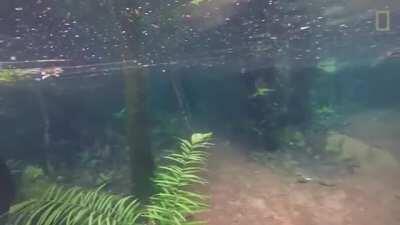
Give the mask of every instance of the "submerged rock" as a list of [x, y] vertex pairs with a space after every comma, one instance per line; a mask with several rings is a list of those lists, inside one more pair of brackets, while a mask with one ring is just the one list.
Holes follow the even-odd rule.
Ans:
[[388, 150], [371, 146], [359, 140], [343, 134], [333, 132], [329, 134], [327, 140], [326, 151], [336, 155], [337, 159], [344, 162], [353, 162], [357, 163], [357, 167], [359, 168], [360, 172], [373, 172], [379, 170], [390, 170], [397, 169], [400, 165], [399, 161], [394, 157], [392, 153]]
[[305, 175], [301, 173], [297, 173], [296, 176], [297, 174], [297, 183], [306, 183], [310, 182], [314, 180], [313, 178]]

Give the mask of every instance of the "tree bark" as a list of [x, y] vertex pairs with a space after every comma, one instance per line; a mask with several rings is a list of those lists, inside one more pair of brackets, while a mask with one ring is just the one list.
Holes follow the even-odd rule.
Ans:
[[148, 121], [146, 110], [146, 75], [144, 70], [137, 70], [135, 71], [124, 69], [126, 101], [127, 117], [126, 127], [127, 131], [126, 139], [130, 150], [131, 176], [133, 184], [133, 191], [136, 196], [144, 202], [152, 193], [152, 183], [151, 179], [154, 171], [154, 163], [152, 154], [150, 148], [150, 143]]
[[[128, 68], [129, 65], [124, 64], [122, 71], [125, 81], [125, 89], [127, 116], [126, 129], [127, 133], [126, 136], [127, 142], [130, 152], [130, 157], [131, 177], [133, 186], [131, 191], [142, 201], [146, 201], [152, 193], [152, 180], [154, 169], [154, 160], [151, 152], [148, 123], [146, 108], [146, 89], [147, 85], [146, 76], [146, 70], [142, 68], [134, 69]], [[140, 44], [140, 35], [138, 31], [141, 25], [141, 21], [140, 14], [132, 14], [138, 7], [138, 3], [135, 1], [113, 0], [113, 13], [120, 27], [123, 44], [125, 47], [122, 53], [122, 59], [125, 61], [134, 59], [134, 57], [143, 53]]]

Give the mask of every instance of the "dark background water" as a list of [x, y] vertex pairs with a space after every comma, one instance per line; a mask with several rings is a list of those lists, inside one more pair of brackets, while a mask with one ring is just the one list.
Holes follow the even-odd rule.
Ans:
[[[157, 70], [148, 74], [148, 109], [151, 127], [155, 139], [182, 134], [189, 131], [184, 122], [185, 113], [189, 118], [196, 130], [211, 130], [222, 136], [226, 136], [233, 140], [253, 146], [262, 146], [271, 150], [278, 147], [279, 130], [287, 126], [299, 126], [305, 128], [311, 125], [315, 105], [328, 105], [345, 108], [361, 108], [398, 107], [399, 92], [396, 85], [399, 80], [397, 73], [399, 66], [395, 60], [373, 68], [365, 67], [348, 68], [333, 74], [327, 74], [316, 68], [304, 68], [287, 75], [272, 68], [253, 71], [249, 73], [228, 73], [224, 70], [206, 69], [183, 69], [161, 73]], [[0, 136], [2, 145], [2, 155], [13, 158], [37, 161], [42, 160], [44, 119], [41, 107], [43, 103], [50, 123], [49, 131], [51, 142], [51, 150], [57, 158], [65, 163], [73, 163], [77, 153], [96, 143], [109, 144], [113, 142], [113, 132], [124, 134], [124, 118], [116, 118], [115, 114], [121, 111], [125, 106], [124, 80], [122, 76], [116, 73], [112, 76], [101, 77], [46, 80], [42, 82], [30, 82], [2, 88], [0, 94], [2, 105]], [[271, 89], [276, 90], [263, 97], [255, 98], [250, 97], [256, 92], [255, 83], [257, 79], [265, 79]], [[173, 81], [179, 84], [178, 97], [173, 86]], [[42, 94], [38, 97], [35, 93], [38, 89]], [[162, 147], [158, 142], [154, 148]], [[179, 105], [179, 101], [183, 101], [184, 106]], [[176, 120], [175, 125], [169, 122]]]

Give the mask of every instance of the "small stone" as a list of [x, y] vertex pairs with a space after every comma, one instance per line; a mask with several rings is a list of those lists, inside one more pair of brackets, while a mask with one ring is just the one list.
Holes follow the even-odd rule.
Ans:
[[323, 186], [330, 187], [334, 187], [337, 185], [333, 183], [328, 181], [321, 180], [317, 182], [319, 183], [317, 184], [319, 184]]
[[313, 180], [311, 179], [313, 178], [302, 176], [298, 176], [297, 181], [297, 183], [307, 183]]

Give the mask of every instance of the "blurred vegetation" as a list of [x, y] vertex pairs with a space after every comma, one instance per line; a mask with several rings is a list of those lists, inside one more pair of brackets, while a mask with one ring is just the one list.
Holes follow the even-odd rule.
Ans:
[[17, 81], [22, 80], [28, 78], [27, 74], [24, 70], [14, 69], [0, 69], [0, 85], [2, 84], [11, 85], [16, 83]]
[[263, 88], [259, 87], [261, 88], [257, 88], [255, 92], [255, 93], [250, 96], [252, 98], [258, 97], [265, 96], [270, 92], [274, 91], [274, 89], [270, 89], [265, 87]]
[[[104, 189], [104, 185], [95, 190], [89, 190], [79, 187], [71, 188], [53, 185], [39, 196], [35, 194], [29, 199], [13, 206], [8, 215], [11, 224], [38, 225], [78, 225], [109, 224], [115, 225], [142, 224], [175, 225], [195, 224], [199, 221], [193, 221], [188, 217], [203, 210], [207, 207], [204, 196], [188, 189], [191, 185], [196, 184], [204, 185], [206, 181], [198, 175], [204, 168], [208, 154], [205, 150], [211, 147], [212, 133], [194, 133], [189, 140], [179, 139], [179, 149], [164, 157], [164, 164], [159, 165], [154, 181], [157, 193], [151, 196], [149, 205], [142, 205], [131, 195], [123, 196], [107, 193]], [[23, 177], [31, 181], [43, 176], [43, 172], [39, 167], [28, 166], [25, 170]], [[42, 190], [46, 190], [41, 184]], [[34, 187], [35, 183], [29, 186]]]
[[17, 197], [19, 199], [25, 199], [33, 197], [37, 197], [42, 195], [46, 193], [46, 191], [53, 183], [50, 178], [46, 175], [44, 170], [41, 167], [33, 165], [28, 165], [23, 169], [22, 173], [17, 181], [17, 182], [19, 189]]
[[27, 166], [24, 171], [23, 174], [24, 180], [27, 179], [25, 180], [31, 181], [35, 181], [40, 178], [44, 176], [44, 172], [42, 168], [35, 166]]

